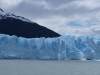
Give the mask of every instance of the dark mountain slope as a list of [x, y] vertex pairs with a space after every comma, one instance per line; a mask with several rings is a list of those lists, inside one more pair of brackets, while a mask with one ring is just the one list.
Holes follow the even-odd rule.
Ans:
[[1, 8], [2, 11], [1, 10], [0, 12], [2, 12], [2, 13], [0, 15], [0, 33], [2, 34], [15, 35], [19, 37], [32, 38], [36, 38], [36, 37], [38, 38], [43, 37], [47, 37], [45, 38], [50, 37], [57, 37], [61, 36], [57, 33], [45, 27], [41, 26], [36, 23], [32, 22], [29, 20], [23, 17], [17, 16], [16, 15], [7, 13], [8, 14], [2, 14], [4, 12], [3, 11]]

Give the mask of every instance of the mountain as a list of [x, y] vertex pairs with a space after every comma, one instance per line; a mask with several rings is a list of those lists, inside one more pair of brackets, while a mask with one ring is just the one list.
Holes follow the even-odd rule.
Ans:
[[0, 7], [0, 12], [5, 12], [1, 9]]
[[20, 37], [31, 38], [35, 38], [46, 37], [44, 38], [51, 37], [58, 37], [61, 36], [57, 33], [45, 27], [41, 26], [38, 24], [27, 19], [23, 17], [14, 15], [15, 14], [5, 13], [1, 8], [0, 10], [0, 34], [17, 35], [15, 36]]

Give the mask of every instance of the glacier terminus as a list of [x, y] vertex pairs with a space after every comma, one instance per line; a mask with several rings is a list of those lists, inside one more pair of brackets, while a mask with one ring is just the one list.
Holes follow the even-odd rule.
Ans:
[[98, 36], [94, 37], [86, 36], [77, 36], [79, 37], [69, 35], [65, 36], [62, 36], [54, 38], [43, 38], [45, 37], [37, 38], [31, 38], [29, 39], [15, 36], [11, 36], [3, 34], [0, 34], [0, 58], [3, 59], [27, 59], [40, 60], [38, 59], [45, 60], [99, 60], [100, 58], [100, 37]]

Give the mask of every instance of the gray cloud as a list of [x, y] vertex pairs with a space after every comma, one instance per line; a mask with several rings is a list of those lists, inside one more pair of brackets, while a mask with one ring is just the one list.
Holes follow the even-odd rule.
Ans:
[[[33, 3], [27, 1], [23, 1], [19, 4], [13, 8], [9, 10], [8, 8], [9, 13], [10, 12], [17, 13], [30, 18], [32, 19], [33, 18], [47, 18], [51, 16], [59, 16], [68, 17], [76, 15], [83, 15], [81, 16], [86, 15], [87, 15], [92, 13], [96, 11], [99, 11], [100, 9], [96, 8], [97, 9], [92, 9], [92, 10], [87, 8], [87, 7], [82, 6], [80, 7], [76, 6], [78, 5], [74, 6], [75, 4], [70, 5], [72, 4], [68, 4], [70, 3], [74, 0], [70, 1], [64, 0], [63, 1], [59, 0], [53, 0], [55, 1], [51, 0], [44, 0], [46, 4], [44, 6], [42, 3], [38, 5], [39, 4], [34, 4], [37, 2], [34, 1], [32, 1]], [[54, 7], [60, 5], [59, 6], [59, 7], [63, 5], [65, 4], [67, 5], [62, 8], [57, 9], [57, 7], [53, 9], [53, 8]], [[46, 5], [50, 5], [47, 7], [49, 8], [46, 8]], [[36, 1], [39, 2], [41, 1], [39, 0]], [[48, 7], [50, 6], [54, 6], [51, 8], [52, 7]], [[68, 3], [66, 3], [67, 1]]]

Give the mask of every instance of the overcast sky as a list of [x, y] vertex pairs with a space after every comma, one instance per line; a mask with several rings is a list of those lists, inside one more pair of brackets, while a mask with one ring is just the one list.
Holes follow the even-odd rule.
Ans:
[[34, 22], [38, 23], [39, 24], [55, 31], [62, 35], [100, 35], [100, 0], [0, 0], [0, 8], [1, 8], [6, 12], [8, 12], [25, 17], [29, 19]]

